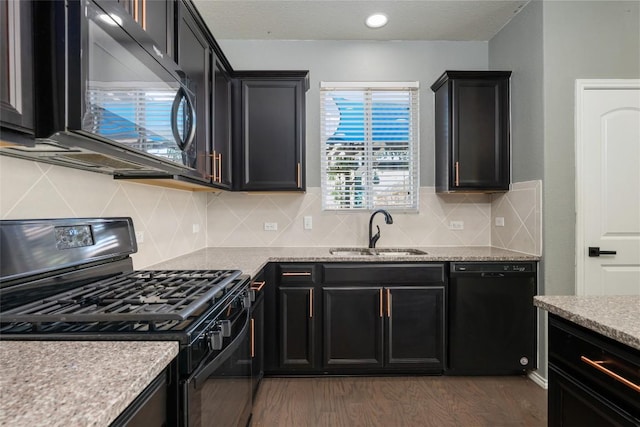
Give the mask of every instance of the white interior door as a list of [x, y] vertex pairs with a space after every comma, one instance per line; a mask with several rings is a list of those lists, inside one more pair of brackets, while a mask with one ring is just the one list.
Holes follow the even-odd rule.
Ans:
[[577, 282], [576, 291], [577, 295], [640, 295], [640, 80], [578, 80], [576, 86], [576, 237], [576, 276]]

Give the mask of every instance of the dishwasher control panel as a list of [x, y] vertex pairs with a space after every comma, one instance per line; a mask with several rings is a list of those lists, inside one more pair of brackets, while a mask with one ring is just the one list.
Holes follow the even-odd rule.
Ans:
[[450, 264], [451, 266], [450, 271], [459, 273], [466, 272], [491, 272], [502, 273], [511, 272], [515, 273], [536, 272], [536, 262], [503, 262], [497, 263], [493, 262], [461, 263], [454, 262]]

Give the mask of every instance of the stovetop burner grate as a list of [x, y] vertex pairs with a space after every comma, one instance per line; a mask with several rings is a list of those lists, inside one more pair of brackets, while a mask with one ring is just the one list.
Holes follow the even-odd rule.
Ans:
[[242, 274], [237, 270], [153, 270], [122, 274], [86, 285], [42, 299], [2, 313], [2, 323], [13, 322], [24, 322], [36, 324], [51, 322], [148, 322], [148, 328], [155, 329], [162, 322], [173, 324], [187, 319], [199, 310], [221, 298], [234, 284], [234, 280]]

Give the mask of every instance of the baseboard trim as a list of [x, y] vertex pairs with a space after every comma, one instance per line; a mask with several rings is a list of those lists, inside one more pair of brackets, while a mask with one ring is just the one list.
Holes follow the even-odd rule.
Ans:
[[548, 379], [542, 377], [537, 371], [533, 371], [528, 373], [528, 377], [534, 382], [542, 388], [546, 390], [548, 389]]

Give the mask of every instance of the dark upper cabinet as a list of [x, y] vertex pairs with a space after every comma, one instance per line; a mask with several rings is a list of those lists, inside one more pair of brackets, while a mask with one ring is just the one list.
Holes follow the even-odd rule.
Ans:
[[0, 22], [2, 29], [0, 33], [0, 54], [2, 65], [0, 69], [0, 124], [18, 131], [31, 133], [34, 125], [33, 118], [33, 63], [32, 56], [33, 52], [32, 43], [31, 3], [11, 0], [0, 0]]
[[436, 192], [493, 192], [508, 191], [510, 182], [510, 118], [509, 85], [510, 71], [446, 71], [430, 88], [435, 92]]
[[305, 93], [308, 87], [308, 72], [238, 72], [235, 91], [235, 121], [234, 188], [240, 190], [270, 191], [287, 190], [305, 191]]
[[175, 4], [174, 0], [117, 0], [123, 7], [157, 44], [157, 48], [173, 57], [174, 24]]
[[211, 178], [212, 167], [210, 126], [211, 122], [211, 99], [212, 95], [210, 69], [212, 52], [208, 39], [190, 9], [190, 3], [178, 1], [177, 49], [176, 50], [177, 62], [186, 74], [188, 88], [196, 95], [196, 135], [191, 147], [182, 152], [187, 156], [197, 156], [196, 163], [196, 169], [204, 174], [203, 179]]
[[231, 131], [232, 86], [231, 79], [225, 69], [218, 61], [214, 61], [213, 76], [214, 105], [213, 122], [213, 142], [212, 165], [213, 174], [212, 183], [218, 187], [226, 189], [230, 189], [232, 184], [232, 146]]

